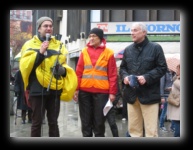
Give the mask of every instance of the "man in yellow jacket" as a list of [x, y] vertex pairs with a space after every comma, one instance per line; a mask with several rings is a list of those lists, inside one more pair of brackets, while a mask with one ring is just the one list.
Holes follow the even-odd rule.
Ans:
[[[75, 73], [71, 67], [66, 64], [66, 57], [67, 51], [64, 45], [52, 35], [53, 29], [53, 22], [51, 18], [45, 16], [38, 19], [37, 22], [38, 34], [24, 44], [21, 50], [20, 68], [22, 76], [24, 83], [24, 90], [29, 90], [29, 102], [32, 109], [32, 116], [31, 137], [41, 137], [41, 130], [42, 120], [44, 116], [44, 110], [46, 110], [49, 129], [49, 137], [60, 137], [59, 131], [57, 119], [58, 119], [60, 107], [60, 100], [64, 100], [68, 101], [72, 99], [75, 90], [77, 86], [77, 78]], [[70, 84], [70, 89], [66, 86], [67, 82], [69, 86]], [[70, 75], [71, 80], [68, 79]]]
[[80, 117], [81, 121], [82, 129], [82, 133], [83, 137], [93, 137], [93, 133], [95, 137], [105, 137], [105, 117], [103, 113], [103, 109], [109, 98], [112, 103], [115, 99], [115, 96], [117, 92], [117, 73], [116, 62], [114, 56], [113, 50], [106, 47], [106, 41], [103, 37], [103, 30], [98, 28], [93, 28], [89, 34], [89, 42], [85, 48], [83, 49], [78, 61], [76, 69], [76, 73], [78, 78], [78, 86], [76, 91], [74, 95], [74, 100], [79, 102]]

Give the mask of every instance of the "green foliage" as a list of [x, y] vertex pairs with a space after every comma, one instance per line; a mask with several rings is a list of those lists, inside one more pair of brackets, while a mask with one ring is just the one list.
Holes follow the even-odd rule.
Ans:
[[[180, 35], [147, 35], [147, 36], [150, 41], [157, 42], [179, 42], [180, 40]], [[106, 36], [107, 42], [132, 42], [131, 35], [108, 35]]]

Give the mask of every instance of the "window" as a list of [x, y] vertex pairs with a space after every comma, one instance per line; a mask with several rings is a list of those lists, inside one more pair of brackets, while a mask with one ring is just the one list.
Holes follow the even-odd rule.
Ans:
[[91, 17], [91, 22], [100, 22], [100, 20], [101, 16], [100, 18], [101, 14], [100, 10], [91, 10], [90, 16], [91, 14], [90, 19]]

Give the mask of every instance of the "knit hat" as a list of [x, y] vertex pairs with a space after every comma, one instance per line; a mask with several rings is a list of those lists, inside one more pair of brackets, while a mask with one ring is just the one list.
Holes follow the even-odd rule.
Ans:
[[39, 29], [39, 28], [44, 21], [49, 21], [53, 22], [53, 20], [49, 17], [46, 16], [39, 18], [36, 23], [37, 25], [37, 29]]
[[98, 28], [93, 28], [90, 32], [89, 34], [96, 34], [100, 39], [101, 41], [103, 38], [103, 30]]

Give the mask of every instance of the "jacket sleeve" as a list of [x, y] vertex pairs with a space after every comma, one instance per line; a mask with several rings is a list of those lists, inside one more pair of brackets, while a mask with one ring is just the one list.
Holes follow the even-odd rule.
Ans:
[[109, 90], [109, 94], [114, 94], [115, 96], [118, 90], [117, 87], [117, 79], [118, 81], [117, 75], [117, 71], [116, 62], [114, 56], [115, 55], [112, 55], [109, 60], [108, 65], [108, 71], [109, 85], [110, 86]]
[[82, 76], [84, 68], [83, 54], [81, 52], [76, 68], [76, 74], [78, 79], [78, 83], [77, 90], [79, 90], [79, 88]]
[[21, 83], [21, 78], [20, 71], [17, 71], [15, 75], [14, 88], [15, 93], [19, 94], [21, 92], [20, 83], [21, 85], [20, 81]]
[[164, 97], [164, 93], [165, 81], [165, 74], [160, 80], [160, 93], [161, 97]]

